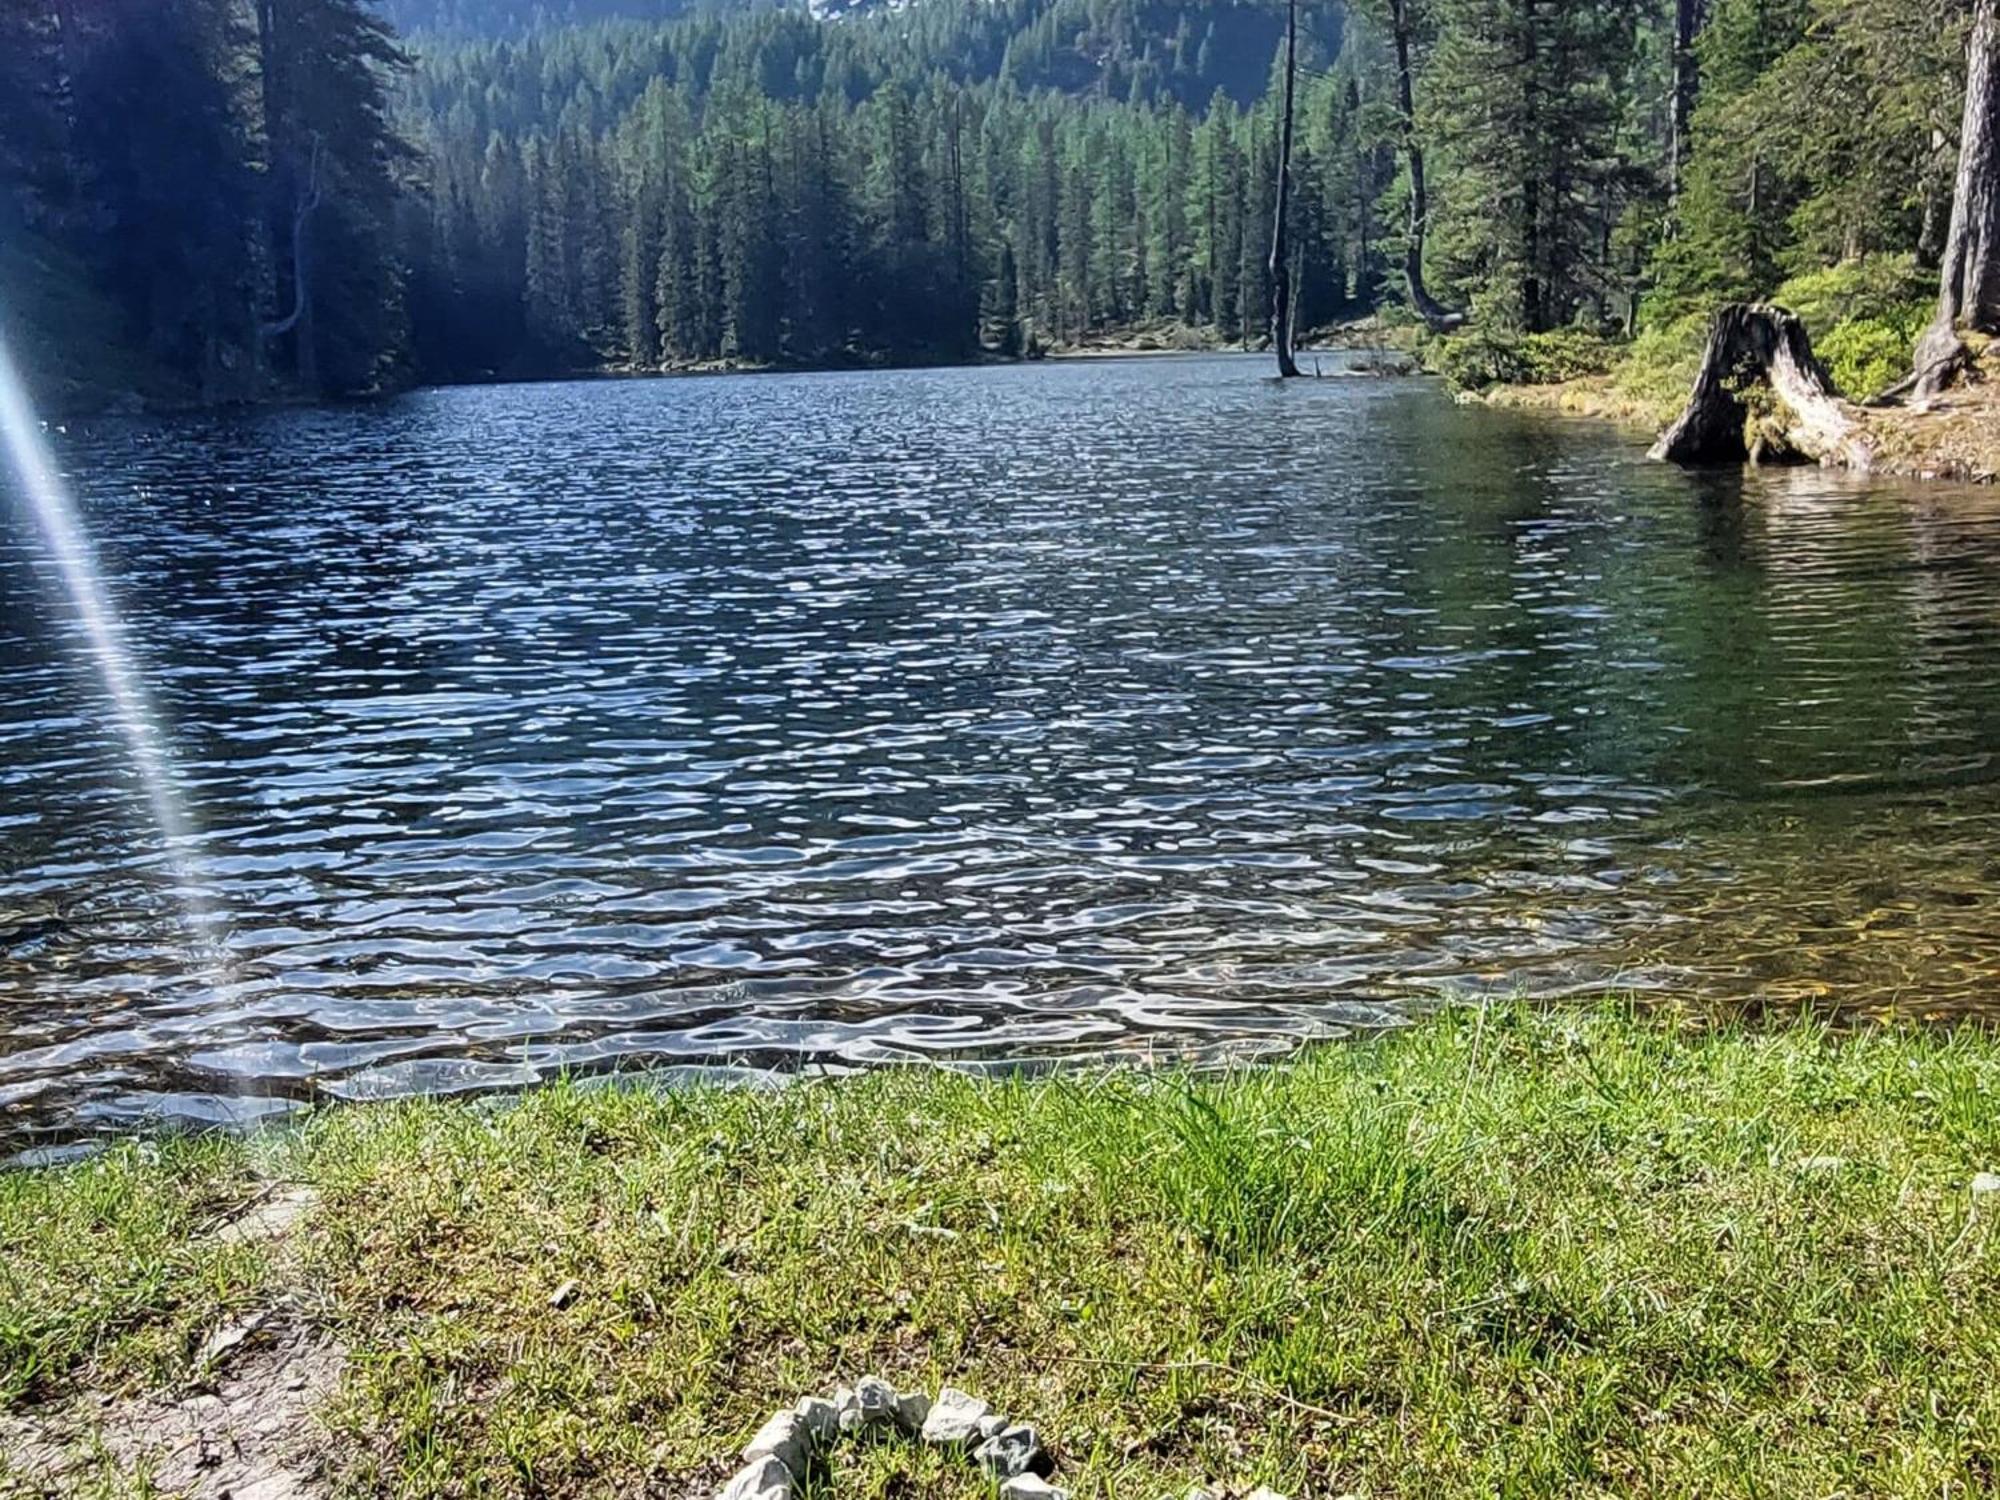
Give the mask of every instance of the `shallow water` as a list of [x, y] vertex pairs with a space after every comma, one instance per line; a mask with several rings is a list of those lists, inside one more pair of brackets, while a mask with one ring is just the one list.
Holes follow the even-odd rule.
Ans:
[[1446, 994], [1644, 989], [1711, 1004], [1960, 1013], [1993, 1007], [2000, 932], [2000, 496], [1800, 475], [1691, 477], [1647, 464], [1631, 438], [1591, 425], [1458, 408], [1423, 383], [1332, 380], [1277, 386], [1257, 360], [1195, 358], [966, 370], [455, 389], [350, 409], [95, 425], [57, 439], [176, 745], [227, 935], [226, 963], [190, 966], [167, 887], [167, 866], [53, 582], [12, 506], [0, 511], [0, 1044], [0, 1131], [17, 1139], [166, 1115], [240, 1118], [300, 1097], [500, 1086], [567, 1069], [1240, 1053], [1387, 1023]]

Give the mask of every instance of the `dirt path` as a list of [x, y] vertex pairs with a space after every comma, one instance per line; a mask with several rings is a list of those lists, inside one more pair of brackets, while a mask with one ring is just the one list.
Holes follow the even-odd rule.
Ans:
[[123, 1397], [82, 1394], [0, 1417], [0, 1495], [12, 1500], [86, 1492], [184, 1497], [188, 1500], [317, 1500], [326, 1493], [328, 1437], [316, 1414], [337, 1388], [345, 1356], [337, 1342], [309, 1332], [297, 1304], [295, 1237], [313, 1198], [297, 1188], [275, 1191], [217, 1232], [228, 1239], [270, 1242], [275, 1254], [272, 1298], [252, 1315], [214, 1330], [198, 1353], [196, 1374], [180, 1391]]

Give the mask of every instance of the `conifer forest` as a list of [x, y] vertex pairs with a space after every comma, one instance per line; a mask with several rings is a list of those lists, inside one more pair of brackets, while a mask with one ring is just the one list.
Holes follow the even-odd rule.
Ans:
[[[1261, 345], [1269, 331], [1286, 15], [1276, 0], [914, 0], [902, 5], [674, 4], [656, 0], [0, 0], [0, 266], [14, 335], [136, 387], [208, 401], [362, 393], [417, 383], [692, 367], [932, 362], [1034, 353], [1145, 333], [1165, 346]], [[1928, 307], [1952, 199], [1971, 0], [1308, 0], [1301, 5], [1283, 297], [1302, 331], [1366, 317], [1469, 320], [1478, 329], [1630, 336], [1827, 267], [1860, 267], [1890, 323]]]

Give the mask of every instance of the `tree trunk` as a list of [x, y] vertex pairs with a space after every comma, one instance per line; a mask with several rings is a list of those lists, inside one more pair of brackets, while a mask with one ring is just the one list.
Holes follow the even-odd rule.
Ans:
[[1465, 314], [1449, 311], [1430, 294], [1426, 285], [1423, 265], [1428, 223], [1428, 202], [1425, 155], [1418, 140], [1415, 116], [1412, 55], [1413, 29], [1408, 0], [1391, 0], [1391, 26], [1396, 59], [1398, 96], [1402, 137], [1409, 181], [1408, 224], [1404, 262], [1406, 286], [1412, 307], [1435, 333], [1464, 324]]
[[1699, 88], [1699, 68], [1693, 47], [1705, 18], [1706, 0], [1676, 0], [1675, 23], [1673, 43], [1668, 183], [1669, 201], [1677, 202], [1681, 194], [1686, 166], [1691, 153], [1691, 120]]
[[2000, 333], [2000, 0], [1975, 0], [1954, 199], [1942, 260], [1939, 304], [1935, 319], [1918, 344], [1911, 383], [1918, 399], [1928, 399], [1949, 386], [1970, 358], [1961, 332]]
[[[1541, 275], [1541, 179], [1534, 174], [1541, 164], [1533, 162], [1522, 185], [1521, 212], [1522, 273], [1519, 284], [1522, 326], [1527, 333], [1547, 332], [1543, 314], [1543, 283]], [[1523, 134], [1530, 142], [1539, 139], [1538, 99], [1539, 45], [1531, 6], [1524, 34], [1524, 52], [1519, 61], [1524, 96]]]
[[1292, 301], [1290, 293], [1290, 263], [1288, 232], [1288, 216], [1294, 123], [1294, 102], [1297, 61], [1297, 0], [1288, 0], [1285, 78], [1272, 247], [1269, 264], [1271, 297], [1271, 337], [1281, 378], [1296, 378], [1300, 373], [1293, 356]]
[[281, 35], [283, 0], [256, 0], [260, 96], [273, 196], [270, 235], [278, 302], [290, 302], [290, 310], [260, 327], [265, 342], [291, 335], [296, 379], [307, 391], [318, 391], [317, 342], [311, 284], [310, 222], [322, 200], [322, 147], [317, 137], [312, 141], [310, 162], [300, 161], [302, 143], [294, 135], [285, 102], [292, 85], [285, 74], [287, 39]]
[[[1814, 353], [1804, 323], [1785, 309], [1755, 304], [1731, 304], [1716, 314], [1705, 356], [1685, 410], [1651, 450], [1650, 457], [1686, 466], [1735, 462], [1812, 462], [1864, 471], [1872, 467], [1874, 455], [1848, 403], [1843, 401]], [[1775, 410], [1755, 411], [1745, 398], [1751, 387], [1762, 385], [1775, 399]]]

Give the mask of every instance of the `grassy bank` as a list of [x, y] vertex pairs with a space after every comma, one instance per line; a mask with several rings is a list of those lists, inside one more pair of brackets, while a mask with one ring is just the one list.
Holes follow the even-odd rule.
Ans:
[[[136, 1401], [176, 1401], [305, 1338], [341, 1350], [338, 1373], [291, 1453], [301, 1475], [335, 1493], [703, 1495], [768, 1408], [875, 1369], [902, 1384], [959, 1383], [1041, 1428], [1079, 1496], [1162, 1495], [1198, 1480], [1267, 1482], [1294, 1496], [1990, 1494], [2000, 1462], [2000, 1249], [1976, 1175], [2000, 1163], [2000, 1040], [1913, 1031], [1834, 1037], [1810, 1027], [1695, 1036], [1612, 1009], [1544, 1015], [1513, 1009], [1444, 1016], [1378, 1043], [1325, 1049], [1293, 1068], [1221, 1078], [1102, 1076], [1029, 1082], [892, 1072], [766, 1094], [553, 1087], [509, 1103], [414, 1103], [335, 1110], [283, 1135], [125, 1145], [82, 1165], [0, 1175], [0, 1381], [14, 1435], [0, 1489], [90, 1493], [142, 1493], [162, 1475], [113, 1428]], [[840, 1495], [981, 1494], [956, 1472], [880, 1449], [852, 1459]], [[226, 1354], [211, 1336], [266, 1318]]]
[[[1609, 419], [1655, 434], [1680, 415], [1704, 355], [1712, 307], [1653, 310], [1645, 328], [1633, 339], [1615, 339], [1577, 328], [1525, 336], [1478, 325], [1450, 337], [1418, 339], [1417, 353], [1426, 366], [1456, 389], [1489, 404]], [[1910, 257], [1871, 256], [1788, 279], [1767, 299], [1800, 315], [1837, 388], [1854, 401], [1864, 400], [1906, 376], [1935, 302], [1935, 274], [1920, 269]], [[1857, 409], [1851, 415], [1869, 436], [1881, 472], [1987, 480], [2000, 476], [2000, 348], [1986, 350], [1976, 377], [1923, 411], [1905, 407]]]

